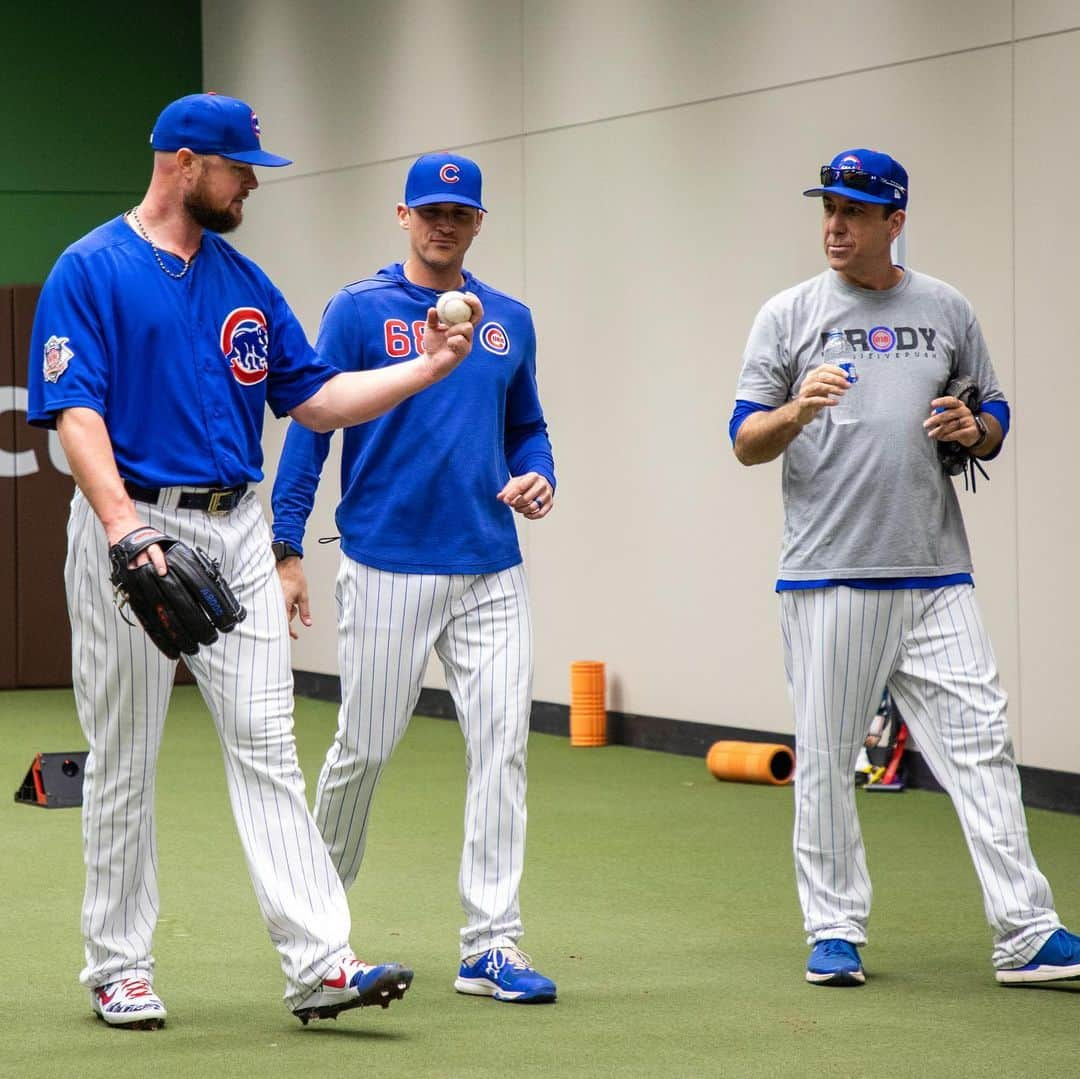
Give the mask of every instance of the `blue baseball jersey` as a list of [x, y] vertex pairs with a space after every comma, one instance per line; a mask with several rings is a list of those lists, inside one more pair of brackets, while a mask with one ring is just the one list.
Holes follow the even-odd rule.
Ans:
[[[440, 574], [497, 572], [522, 561], [511, 509], [495, 498], [511, 476], [537, 471], [555, 487], [553, 456], [536, 384], [536, 337], [529, 308], [465, 272], [463, 288], [479, 296], [486, 310], [468, 358], [446, 378], [369, 423], [345, 429], [341, 473], [342, 497], [335, 517], [344, 552], [356, 562], [391, 572]], [[346, 370], [368, 370], [386, 367], [418, 356], [428, 311], [440, 293], [407, 281], [400, 263], [341, 290], [326, 308], [316, 347], [320, 355]], [[275, 537], [302, 549], [302, 539], [332, 435], [314, 433], [293, 422], [288, 431], [272, 495]]]
[[[318, 357], [284, 298], [260, 268], [216, 234], [205, 231], [198, 254], [183, 278], [175, 279], [162, 271], [150, 246], [120, 216], [89, 233], [63, 253], [46, 280], [36, 312], [31, 342], [28, 420], [37, 426], [54, 427], [58, 412], [71, 407], [89, 407], [104, 417], [120, 475], [143, 486], [230, 486], [263, 479], [261, 436], [266, 404], [280, 417], [311, 396], [338, 371]], [[183, 261], [163, 250], [160, 257], [175, 273], [182, 271]]]

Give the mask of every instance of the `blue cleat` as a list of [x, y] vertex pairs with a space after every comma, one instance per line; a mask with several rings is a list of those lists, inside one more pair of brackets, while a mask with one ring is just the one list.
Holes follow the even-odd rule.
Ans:
[[1080, 938], [1060, 928], [1051, 935], [1031, 961], [1021, 967], [996, 970], [997, 982], [1007, 985], [1021, 985], [1060, 980], [1080, 979]]
[[514, 946], [495, 948], [463, 960], [454, 987], [459, 993], [493, 997], [496, 1001], [523, 1003], [547, 1003], [556, 1001], [556, 986], [552, 981], [532, 968], [530, 958]]
[[858, 986], [865, 984], [865, 977], [857, 947], [846, 940], [830, 938], [816, 942], [813, 946], [807, 966], [806, 979], [811, 984], [843, 987]]

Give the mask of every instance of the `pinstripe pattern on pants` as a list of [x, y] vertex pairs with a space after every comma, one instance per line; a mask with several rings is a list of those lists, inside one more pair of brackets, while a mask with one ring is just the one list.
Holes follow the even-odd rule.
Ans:
[[[280, 955], [286, 979], [286, 1004], [295, 1008], [330, 971], [348, 948], [350, 920], [346, 896], [308, 809], [293, 736], [291, 666], [283, 599], [270, 548], [270, 533], [257, 500], [252, 493], [231, 513], [221, 515], [138, 504], [148, 525], [204, 550], [216, 561], [249, 615], [235, 629], [187, 660], [214, 720], [223, 751], [228, 790], [247, 865], [262, 915]], [[73, 634], [73, 676], [78, 717], [90, 746], [84, 781], [83, 832], [87, 879], [82, 918], [87, 960], [80, 980], [89, 987], [153, 973], [151, 943], [159, 908], [154, 810], [155, 771], [176, 664], [159, 652], [139, 625], [128, 626], [114, 603], [105, 533], [85, 498], [76, 491], [69, 522], [65, 576]]]
[[856, 807], [853, 769], [872, 714], [885, 686], [889, 687], [927, 763], [956, 808], [981, 887], [986, 917], [994, 932], [992, 960], [996, 967], [1021, 965], [1029, 961], [1048, 936], [1060, 926], [1049, 885], [1032, 856], [1006, 713], [1007, 697], [1000, 685], [996, 661], [970, 585], [953, 585], [936, 589], [872, 590], [837, 587], [781, 592], [781, 614], [787, 679], [794, 705], [797, 739], [794, 846], [798, 889], [809, 943], [832, 937], [865, 944], [872, 894]]
[[465, 740], [467, 775], [463, 849], [458, 886], [467, 921], [461, 932], [461, 956], [515, 943], [523, 933], [518, 900], [526, 833], [526, 758], [532, 678], [532, 625], [523, 566], [481, 575], [424, 575], [387, 572], [360, 564], [343, 555], [337, 581], [342, 699], [337, 731], [320, 774], [314, 814], [347, 889], [355, 881], [363, 858], [372, 800], [380, 776], [406, 729], [417, 702], [429, 656], [435, 650], [443, 666]]

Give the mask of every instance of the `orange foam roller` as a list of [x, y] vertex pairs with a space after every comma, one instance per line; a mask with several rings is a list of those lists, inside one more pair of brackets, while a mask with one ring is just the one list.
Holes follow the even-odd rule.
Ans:
[[734, 741], [717, 741], [708, 750], [706, 761], [709, 772], [718, 779], [775, 785], [786, 785], [792, 781], [795, 760], [793, 751], [787, 745]]
[[570, 741], [572, 746], [602, 746], [607, 744], [605, 694], [606, 690], [605, 667], [601, 661], [577, 661], [570, 664]]

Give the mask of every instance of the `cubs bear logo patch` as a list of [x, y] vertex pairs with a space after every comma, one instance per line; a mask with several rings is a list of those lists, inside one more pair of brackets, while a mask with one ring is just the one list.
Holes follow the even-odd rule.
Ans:
[[56, 383], [67, 369], [70, 361], [74, 357], [74, 353], [68, 346], [69, 338], [51, 335], [44, 345], [44, 355], [43, 370], [45, 381]]
[[258, 309], [251, 307], [240, 307], [231, 311], [224, 321], [221, 329], [220, 346], [236, 381], [245, 386], [255, 385], [267, 378], [269, 357], [269, 335], [265, 315]]

